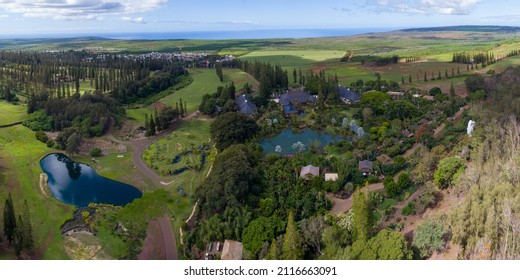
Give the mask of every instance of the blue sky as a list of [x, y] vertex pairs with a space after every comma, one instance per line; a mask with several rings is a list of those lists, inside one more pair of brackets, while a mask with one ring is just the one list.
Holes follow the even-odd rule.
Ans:
[[273, 29], [348, 28], [395, 28], [458, 25], [520, 25], [520, 2], [512, 0], [359, 0], [348, 1], [344, 0], [298, 0], [223, 0], [217, 1], [203, 0], [13, 0], [0, 0], [0, 36], [32, 34], [88, 34], [146, 32], [164, 32]]

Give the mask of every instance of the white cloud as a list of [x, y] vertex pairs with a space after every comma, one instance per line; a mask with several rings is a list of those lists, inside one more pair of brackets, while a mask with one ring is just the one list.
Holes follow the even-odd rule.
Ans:
[[147, 23], [144, 19], [143, 17], [136, 17], [134, 18], [126, 16], [125, 17], [121, 17], [122, 20], [125, 21], [134, 23], [138, 23], [143, 24]]
[[364, 5], [358, 5], [354, 4], [354, 9], [348, 8], [332, 8], [335, 10], [351, 13], [362, 12], [385, 13], [425, 14], [435, 14], [458, 15], [465, 15], [470, 14], [473, 9], [481, 0], [367, 0]]
[[0, 0], [0, 8], [10, 13], [14, 13], [21, 14], [26, 17], [39, 17], [66, 20], [82, 19], [89, 20], [102, 18], [102, 15], [113, 14], [129, 14], [150, 11], [158, 8], [165, 4], [168, 0]]

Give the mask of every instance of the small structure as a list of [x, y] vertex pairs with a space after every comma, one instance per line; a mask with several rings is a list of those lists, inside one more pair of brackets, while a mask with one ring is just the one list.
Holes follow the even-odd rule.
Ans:
[[386, 154], [382, 154], [376, 158], [382, 165], [390, 165], [394, 163], [394, 161], [391, 157]]
[[388, 95], [394, 99], [400, 99], [404, 97], [404, 93], [402, 92], [387, 92]]
[[367, 160], [362, 160], [364, 161], [359, 161], [359, 166], [358, 164], [359, 171], [361, 171], [365, 177], [373, 172], [373, 164], [372, 162]]
[[360, 94], [357, 93], [346, 88], [342, 86], [339, 86], [339, 90], [340, 98], [344, 103], [348, 104], [356, 102], [360, 100]]
[[319, 167], [315, 167], [311, 165], [309, 165], [302, 168], [300, 173], [300, 177], [306, 179], [311, 179], [312, 177], [319, 176]]
[[338, 173], [325, 173], [325, 181], [337, 181], [339, 177]]
[[257, 107], [253, 102], [249, 96], [243, 95], [241, 95], [237, 97], [236, 96], [235, 100], [240, 112], [248, 116], [252, 116], [254, 114], [258, 112]]
[[243, 247], [242, 243], [238, 241], [229, 240], [225, 240], [224, 243], [222, 251], [221, 260], [240, 260], [242, 259]]

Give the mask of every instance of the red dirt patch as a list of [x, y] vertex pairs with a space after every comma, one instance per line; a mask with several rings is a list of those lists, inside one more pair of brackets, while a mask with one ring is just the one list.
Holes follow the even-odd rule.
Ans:
[[176, 244], [171, 223], [167, 215], [150, 222], [142, 250], [138, 257], [139, 260], [177, 260], [178, 256]]

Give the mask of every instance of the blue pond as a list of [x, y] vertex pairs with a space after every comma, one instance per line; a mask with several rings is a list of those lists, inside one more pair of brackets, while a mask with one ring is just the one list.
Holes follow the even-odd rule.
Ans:
[[[284, 155], [297, 153], [295, 152], [299, 151], [293, 148], [293, 144], [300, 142], [305, 145], [304, 151], [308, 151], [310, 146], [314, 141], [318, 141], [322, 148], [327, 145], [333, 142], [338, 142], [344, 140], [348, 140], [348, 138], [321, 133], [308, 129], [296, 133], [289, 129], [284, 130], [278, 135], [274, 137], [268, 138], [263, 139], [260, 143], [263, 150], [267, 153], [275, 153]], [[276, 150], [276, 146], [280, 146], [281, 150]]]
[[75, 162], [63, 154], [60, 153], [56, 154], [50, 154], [40, 161], [40, 165], [42, 169], [49, 177], [48, 182], [53, 197], [65, 203], [74, 205], [78, 207], [82, 207], [86, 206], [90, 203], [99, 203], [123, 206], [138, 198], [142, 197], [142, 193], [135, 187], [102, 177], [97, 174], [93, 168], [85, 164]]

